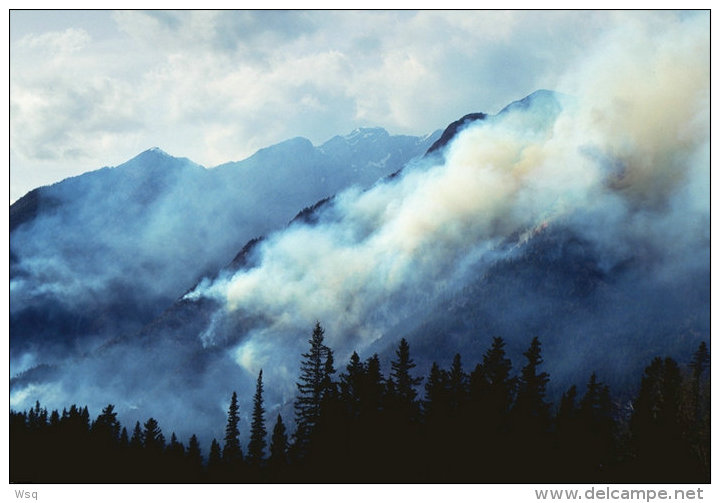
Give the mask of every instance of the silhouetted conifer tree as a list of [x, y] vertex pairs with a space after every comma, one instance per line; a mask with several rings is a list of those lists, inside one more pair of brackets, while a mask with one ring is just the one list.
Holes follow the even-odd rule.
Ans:
[[299, 394], [295, 402], [296, 427], [294, 447], [295, 456], [301, 458], [305, 455], [312, 435], [319, 420], [323, 401], [329, 384], [331, 380], [329, 373], [332, 369], [332, 352], [324, 343], [324, 331], [318, 321], [309, 340], [310, 348], [308, 352], [302, 354], [302, 360], [300, 368], [300, 375], [297, 385]]
[[260, 370], [257, 381], [253, 404], [253, 409], [250, 441], [248, 447], [248, 462], [254, 466], [259, 466], [264, 457], [264, 452], [266, 445], [266, 431], [264, 421], [263, 393], [262, 370]]
[[470, 452], [487, 452], [492, 454], [485, 456], [478, 456], [474, 464], [478, 473], [482, 473], [485, 480], [499, 482], [507, 481], [513, 463], [512, 458], [513, 454], [509, 446], [509, 413], [513, 401], [516, 379], [511, 376], [512, 364], [505, 351], [505, 341], [500, 337], [494, 337], [490, 348], [484, 353], [482, 363], [476, 366], [469, 379], [468, 425], [466, 442]]
[[550, 376], [545, 372], [540, 372], [539, 368], [543, 361], [541, 354], [541, 345], [538, 338], [534, 337], [527, 351], [523, 353], [527, 360], [526, 364], [522, 369], [518, 384], [518, 392], [514, 410], [517, 419], [523, 427], [534, 433], [540, 433], [548, 430], [549, 424], [549, 405], [546, 401], [546, 387]]
[[53, 410], [50, 416], [49, 421], [49, 425], [54, 428], [58, 427], [60, 423], [60, 416], [58, 411], [57, 410]]
[[95, 437], [95, 442], [101, 442], [107, 445], [115, 443], [118, 441], [120, 433], [120, 424], [117, 418], [117, 414], [114, 410], [114, 405], [108, 404], [102, 411], [95, 421], [92, 426], [92, 431]]
[[168, 455], [174, 458], [181, 459], [185, 456], [185, 449], [183, 444], [178, 441], [176, 434], [172, 432], [170, 441], [166, 449]]
[[135, 448], [133, 449], [138, 449], [142, 448], [143, 444], [143, 439], [141, 427], [140, 422], [136, 420], [136, 424], [133, 431], [133, 434], [130, 441], [130, 447]]
[[[422, 404], [424, 412], [424, 431], [423, 438], [426, 450], [421, 454], [428, 460], [423, 463], [426, 471], [423, 475], [424, 478], [432, 477], [441, 482], [448, 482], [447, 477], [452, 469], [447, 465], [454, 447], [451, 440], [450, 423], [451, 402], [448, 373], [439, 367], [434, 361], [425, 383], [425, 398]], [[437, 463], [441, 459], [445, 460], [445, 463]]]
[[416, 378], [411, 375], [411, 371], [416, 366], [410, 355], [410, 350], [409, 345], [406, 339], [402, 338], [396, 351], [396, 359], [391, 362], [391, 368], [390, 377], [388, 381], [390, 393], [395, 403], [395, 407], [407, 414], [408, 418], [415, 419], [416, 417], [418, 406], [416, 399], [417, 393], [416, 387], [422, 382], [422, 378]]
[[386, 387], [378, 355], [376, 354], [367, 359], [364, 365], [365, 371], [363, 378], [361, 382], [362, 386], [360, 394], [361, 415], [365, 417], [377, 415], [383, 407], [384, 395]]
[[360, 414], [361, 397], [365, 372], [365, 366], [360, 360], [356, 351], [350, 356], [350, 361], [346, 367], [346, 372], [339, 376], [340, 382], [340, 396], [347, 409], [347, 413], [350, 418], [357, 418]]
[[159, 426], [157, 420], [151, 417], [143, 425], [144, 429], [142, 434], [143, 444], [143, 448], [157, 452], [162, 452], [165, 446], [165, 439]]
[[285, 426], [283, 422], [280, 414], [278, 414], [276, 422], [273, 429], [270, 445], [270, 455], [268, 461], [268, 467], [270, 471], [270, 476], [271, 480], [283, 479], [288, 462], [287, 456], [288, 450], [288, 439]]
[[228, 411], [228, 416], [225, 431], [224, 444], [222, 454], [223, 463], [235, 469], [242, 461], [243, 457], [239, 439], [239, 409], [237, 396], [236, 392], [233, 392], [230, 405]]
[[194, 433], [190, 438], [188, 444], [186, 455], [191, 465], [191, 466], [199, 468], [202, 464], [202, 459], [201, 448], [197, 437]]
[[387, 421], [386, 435], [383, 442], [388, 452], [387, 463], [393, 464], [398, 482], [417, 482], [422, 476], [421, 469], [425, 446], [418, 443], [416, 439], [419, 434], [420, 405], [417, 399], [417, 392], [416, 387], [422, 382], [422, 378], [416, 378], [410, 372], [415, 368], [415, 364], [410, 355], [410, 349], [407, 340], [402, 338], [396, 351], [396, 359], [392, 361], [390, 375], [387, 381], [387, 388], [386, 409], [384, 415]]
[[578, 427], [578, 433], [577, 444], [582, 446], [582, 451], [578, 453], [575, 459], [577, 469], [581, 471], [580, 476], [584, 478], [583, 482], [599, 480], [608, 468], [615, 454], [615, 432], [612, 405], [608, 386], [599, 382], [595, 373], [593, 373], [587, 385], [585, 394], [580, 402], [577, 413]]
[[447, 373], [439, 367], [437, 363], [433, 362], [430, 372], [425, 384], [425, 398], [423, 405], [427, 422], [432, 426], [441, 418], [445, 418], [449, 411], [449, 386]]
[[461, 355], [459, 353], [454, 356], [452, 365], [448, 373], [449, 413], [456, 416], [462, 412], [467, 403], [469, 390], [468, 385], [468, 375], [463, 371], [461, 359]]
[[512, 404], [515, 386], [515, 379], [511, 375], [512, 363], [506, 356], [504, 340], [500, 337], [495, 337], [491, 346], [484, 355], [482, 364], [478, 365], [470, 377], [470, 393], [473, 406], [473, 414], [481, 423], [480, 428], [492, 435], [496, 433], [504, 422]]
[[543, 360], [541, 356], [541, 346], [538, 338], [534, 336], [528, 349], [524, 354], [527, 361], [521, 372], [518, 380], [517, 397], [511, 412], [511, 446], [510, 451], [517, 460], [513, 467], [512, 478], [529, 482], [539, 482], [545, 480], [552, 475], [552, 467], [548, 465], [544, 458], [550, 448], [549, 430], [550, 426], [550, 405], [546, 400], [546, 387], [549, 380], [548, 374], [539, 370]]
[[215, 482], [219, 481], [223, 479], [222, 466], [223, 463], [220, 445], [218, 441], [214, 438], [213, 438], [209, 452], [207, 469], [208, 467], [208, 474], [210, 481]]

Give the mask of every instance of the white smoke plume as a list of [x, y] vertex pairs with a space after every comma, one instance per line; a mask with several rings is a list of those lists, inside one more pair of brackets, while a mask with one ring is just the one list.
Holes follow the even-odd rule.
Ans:
[[527, 108], [521, 103], [490, 119], [471, 124], [450, 144], [443, 158], [430, 158], [407, 168], [400, 178], [378, 184], [369, 191], [344, 191], [322, 212], [318, 225], [295, 225], [268, 238], [256, 252], [255, 266], [203, 285], [188, 296], [220, 298], [230, 316], [261, 317], [268, 322], [255, 329], [234, 349], [238, 363], [252, 372], [267, 366], [286, 369], [286, 347], [296, 347], [316, 319], [324, 323], [329, 344], [346, 352], [363, 349], [386, 335], [398, 339], [402, 334], [386, 334], [386, 330], [451, 291], [460, 290], [468, 267], [489, 263], [512, 252], [506, 239], [514, 233], [529, 233], [557, 220], [573, 225], [603, 251], [609, 267], [630, 255], [636, 242], [648, 243], [662, 254], [662, 266], [655, 274], [673, 274], [677, 259], [692, 250], [707, 251], [709, 207], [709, 51], [707, 17], [700, 15], [679, 20], [660, 17], [610, 33], [576, 71], [558, 81], [562, 94], [536, 93]]

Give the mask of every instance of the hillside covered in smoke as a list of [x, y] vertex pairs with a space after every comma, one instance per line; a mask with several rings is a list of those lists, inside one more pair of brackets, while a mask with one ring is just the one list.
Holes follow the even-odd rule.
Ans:
[[[151, 415], [178, 432], [203, 430], [220, 437], [227, 397], [235, 390], [248, 398], [259, 370], [264, 372], [269, 416], [288, 407], [297, 392], [298, 359], [317, 320], [325, 326], [326, 342], [342, 367], [355, 349], [363, 357], [390, 354], [402, 336], [410, 342], [421, 375], [436, 360], [445, 366], [457, 351], [472, 366], [496, 336], [506, 339], [510, 355], [518, 356], [532, 335], [542, 340], [549, 371], [558, 385], [581, 382], [593, 371], [621, 393], [652, 356], [669, 354], [684, 357], [687, 347], [709, 340], [710, 308], [709, 73], [707, 32], [697, 25], [706, 21], [691, 18], [656, 30], [647, 25], [609, 35], [600, 48], [561, 82], [562, 93], [540, 90], [492, 115], [476, 112], [451, 125], [440, 138], [412, 141], [428, 154], [405, 162], [396, 175], [344, 189], [318, 190], [322, 179], [292, 174], [257, 180], [272, 193], [277, 185], [310, 192], [292, 202], [294, 214], [308, 206], [302, 217], [281, 228], [277, 224], [291, 220], [286, 213], [266, 225], [263, 217], [276, 211], [273, 204], [253, 215], [260, 223], [248, 234], [234, 232], [233, 221], [248, 212], [224, 213], [221, 202], [193, 227], [192, 211], [131, 236], [160, 250], [157, 264], [133, 258], [133, 268], [118, 275], [150, 280], [140, 285], [151, 293], [155, 284], [171, 280], [180, 298], [138, 331], [120, 330], [86, 356], [25, 372], [12, 382], [11, 403], [24, 408], [38, 399], [52, 408], [76, 401], [98, 407], [113, 402], [126, 423]], [[99, 262], [87, 262], [68, 241], [66, 254], [105, 272], [119, 249], [108, 242]], [[177, 258], [178, 244], [160, 230], [173, 228], [197, 236], [184, 259]], [[11, 302], [20, 305], [29, 268], [19, 257]], [[123, 295], [123, 282], [98, 290], [131, 310], [139, 303]], [[227, 268], [205, 250], [215, 240], [217, 249], [237, 258]], [[200, 203], [187, 183], [177, 182], [173, 196]], [[22, 224], [13, 232], [12, 250], [43, 244], [22, 239]], [[176, 217], [174, 197], [157, 203], [171, 206], [157, 218]], [[12, 346], [22, 348], [22, 330], [12, 327]], [[53, 258], [38, 255], [37, 266], [47, 267]], [[185, 160], [180, 174], [200, 169]], [[86, 294], [97, 299], [98, 293], [78, 283]], [[191, 262], [192, 274], [176, 277]], [[53, 295], [49, 281], [41, 294]], [[262, 190], [250, 189], [250, 202]], [[363, 148], [342, 159], [358, 158]], [[67, 290], [77, 283], [61, 281]]]
[[337, 136], [316, 148], [305, 138], [295, 138], [261, 150], [249, 158], [207, 169], [187, 159], [176, 158], [154, 147], [118, 167], [102, 169], [33, 190], [10, 207], [11, 367], [12, 375], [38, 364], [55, 362], [90, 351], [116, 336], [136, 333], [203, 277], [228, 264], [246, 241], [285, 226], [300, 209], [351, 185], [366, 187], [401, 168], [408, 160], [423, 154], [439, 134], [424, 137], [392, 136], [382, 129], [360, 129], [346, 136]]

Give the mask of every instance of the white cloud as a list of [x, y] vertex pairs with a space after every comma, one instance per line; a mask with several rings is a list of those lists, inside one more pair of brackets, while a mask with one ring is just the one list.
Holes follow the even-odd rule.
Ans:
[[73, 28], [69, 28], [60, 32], [49, 32], [36, 35], [28, 35], [22, 38], [17, 44], [17, 49], [39, 49], [45, 52], [52, 58], [51, 62], [62, 63], [62, 60], [59, 61], [55, 58], [67, 56], [84, 48], [90, 41], [90, 35], [83, 29]]
[[[68, 15], [67, 28], [47, 32], [33, 31], [13, 43], [11, 63], [11, 100], [12, 200], [37, 185], [101, 166], [123, 162], [147, 147], [158, 145], [169, 152], [209, 166], [247, 156], [259, 148], [295, 136], [305, 136], [317, 143], [360, 126], [383, 126], [395, 133], [426, 134], [472, 111], [492, 112], [538, 88], [555, 87], [559, 74], [579, 61], [579, 56], [610, 27], [678, 17], [675, 13], [550, 12], [534, 11], [271, 11], [121, 11], [112, 15], [117, 28], [106, 38], [92, 26], [86, 13], [78, 13], [76, 25]], [[11, 22], [30, 24], [27, 16], [11, 18]], [[51, 14], [39, 10], [37, 18]]]

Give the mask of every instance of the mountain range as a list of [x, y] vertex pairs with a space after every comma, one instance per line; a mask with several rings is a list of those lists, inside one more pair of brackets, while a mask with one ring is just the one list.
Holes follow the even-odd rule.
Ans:
[[264, 370], [268, 416], [290, 417], [300, 358], [316, 320], [323, 324], [339, 370], [355, 350], [364, 359], [377, 352], [386, 366], [402, 336], [409, 340], [419, 375], [424, 375], [434, 360], [446, 365], [460, 351], [470, 371], [496, 336], [504, 337], [516, 369], [532, 336], [541, 338], [556, 394], [569, 384], [583, 384], [594, 371], [622, 397], [653, 355], [670, 355], [686, 360], [699, 341], [710, 339], [709, 170], [703, 141], [663, 144], [663, 155], [649, 160], [641, 136], [631, 126], [604, 137], [588, 127], [590, 111], [571, 97], [540, 90], [495, 114], [473, 113], [426, 137], [391, 136], [382, 129], [362, 129], [317, 146], [298, 138], [264, 149], [248, 159], [207, 169], [154, 148], [115, 168], [106, 168], [33, 191], [11, 206], [11, 405], [24, 408], [38, 399], [52, 407], [77, 402], [99, 407], [112, 402], [126, 423], [151, 416], [181, 433], [206, 431], [220, 437], [229, 395], [237, 389], [247, 413], [258, 370]]
[[354, 184], [365, 187], [401, 168], [408, 160], [423, 154], [439, 135], [439, 131], [426, 137], [392, 136], [381, 128], [364, 128], [345, 136], [336, 136], [317, 148], [304, 138], [295, 138], [261, 150], [247, 159], [207, 169], [187, 159], [173, 157], [155, 147], [117, 167], [105, 168], [33, 190], [10, 206], [11, 253], [10, 272], [12, 295], [11, 318], [11, 372], [16, 373], [36, 364], [54, 362], [78, 351], [90, 351], [108, 339], [139, 330], [204, 276], [228, 264], [246, 241], [285, 226], [299, 210]]

